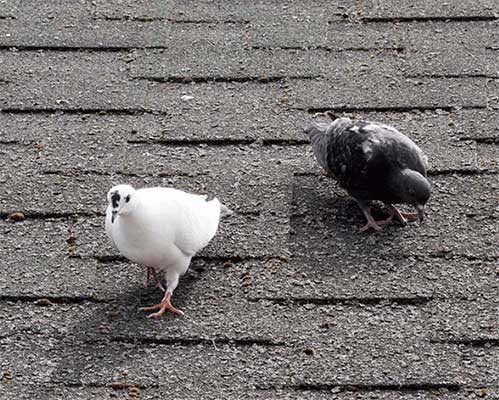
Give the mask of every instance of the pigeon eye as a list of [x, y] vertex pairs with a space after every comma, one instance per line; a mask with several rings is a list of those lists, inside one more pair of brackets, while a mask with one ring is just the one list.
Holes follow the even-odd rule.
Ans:
[[130, 195], [127, 195], [125, 198], [125, 201], [127, 204], [130, 200]]

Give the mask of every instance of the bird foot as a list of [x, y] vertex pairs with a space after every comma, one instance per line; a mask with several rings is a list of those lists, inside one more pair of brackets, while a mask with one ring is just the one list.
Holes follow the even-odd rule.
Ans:
[[404, 226], [406, 226], [408, 222], [412, 222], [418, 219], [418, 213], [412, 213], [400, 212], [397, 208], [393, 206], [389, 207], [391, 214], [388, 218], [380, 221], [375, 221], [373, 220], [369, 222], [363, 227], [362, 227], [360, 231], [363, 232], [372, 227], [377, 231], [381, 231], [383, 226], [391, 224], [395, 216], [399, 222]]
[[149, 311], [158, 310], [158, 311], [147, 316], [147, 318], [153, 318], [158, 319], [167, 311], [168, 311], [181, 316], [185, 315], [183, 311], [174, 307], [170, 302], [171, 294], [167, 293], [161, 302], [152, 306], [144, 307], [140, 308], [140, 310]]
[[370, 207], [365, 204], [365, 203], [358, 201], [359, 205], [365, 216], [367, 221], [366, 225], [360, 228], [360, 232], [364, 232], [371, 228], [378, 232], [382, 231], [382, 229], [378, 222], [374, 220], [372, 216], [370, 211]]
[[157, 273], [155, 269], [151, 267], [147, 267], [147, 270], [146, 279], [144, 283], [145, 288], [147, 288], [152, 284], [150, 283], [154, 283], [156, 287], [160, 289], [161, 291], [165, 292], [166, 290], [161, 282], [161, 279], [159, 278]]
[[418, 220], [418, 214], [416, 213], [412, 213], [402, 212], [398, 210], [398, 208], [391, 204], [386, 204], [385, 202], [385, 206], [389, 209], [390, 215], [386, 220], [382, 222], [382, 223], [386, 224], [392, 222], [394, 216], [400, 222], [403, 226], [407, 225], [408, 222], [412, 222]]
[[359, 229], [361, 231], [359, 232], [364, 232], [368, 230], [369, 228], [373, 228], [376, 232], [381, 232], [382, 230], [382, 228], [379, 224], [381, 223], [377, 222], [374, 219], [369, 221], [364, 226]]
[[401, 216], [405, 218], [407, 220], [405, 221], [413, 222], [418, 220], [419, 218], [418, 214], [416, 213], [400, 212]]

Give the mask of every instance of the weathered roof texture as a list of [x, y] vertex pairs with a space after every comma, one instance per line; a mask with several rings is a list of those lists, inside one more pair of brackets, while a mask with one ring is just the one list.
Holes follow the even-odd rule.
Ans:
[[[499, 206], [499, 2], [495, 0], [439, 1], [435, 0], [259, 1], [63, 1], [9, 0], [0, 3], [0, 399], [332, 399], [491, 399], [499, 397]], [[432, 195], [424, 225], [392, 226], [379, 235], [357, 233], [365, 219], [353, 200], [319, 170], [302, 129], [315, 112], [324, 111], [391, 124], [412, 138], [429, 155]], [[195, 260], [174, 294], [174, 303], [186, 312], [186, 318], [168, 316], [159, 321], [148, 320], [138, 308], [160, 299], [160, 291], [143, 288], [144, 269], [121, 258], [109, 245], [104, 231], [105, 194], [112, 185], [125, 182], [136, 186], [169, 185], [199, 193], [213, 193], [237, 213], [223, 222], [215, 239]], [[6, 220], [10, 212], [24, 212], [26, 220], [14, 223]]]

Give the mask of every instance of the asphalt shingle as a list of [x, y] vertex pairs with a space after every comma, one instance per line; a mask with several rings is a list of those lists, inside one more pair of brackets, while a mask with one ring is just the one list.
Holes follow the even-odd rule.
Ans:
[[[497, 62], [499, 55], [498, 4], [493, 0], [446, 2], [427, 0], [280, 2], [146, 1], [15, 1], [0, 4], [0, 255], [0, 399], [64, 398], [292, 399], [491, 399], [499, 397], [498, 241], [499, 95]], [[390, 123], [415, 140], [429, 156], [432, 193], [425, 223], [387, 227], [380, 235], [363, 235], [358, 232], [363, 216], [354, 201], [318, 168], [302, 130], [314, 112], [327, 109], [345, 116]], [[197, 256], [175, 292], [174, 303], [186, 311], [186, 317], [149, 321], [138, 308], [159, 301], [160, 290], [143, 287], [145, 268], [126, 261], [108, 244], [103, 227], [106, 191], [114, 184], [126, 182], [138, 187], [164, 185], [217, 196], [237, 213], [222, 222], [215, 240]], [[8, 221], [9, 213], [24, 212], [25, 221]]]

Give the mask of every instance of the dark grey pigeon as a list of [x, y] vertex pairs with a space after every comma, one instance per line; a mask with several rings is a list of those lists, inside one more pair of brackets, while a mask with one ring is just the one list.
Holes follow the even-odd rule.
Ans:
[[[357, 201], [367, 220], [367, 224], [360, 229], [363, 232], [370, 228], [380, 232], [382, 225], [390, 223], [395, 216], [404, 226], [409, 221], [424, 220], [424, 207], [430, 196], [430, 186], [426, 178], [428, 166], [427, 158], [416, 144], [393, 127], [373, 122], [363, 121], [354, 122], [348, 118], [337, 118], [330, 113], [325, 113], [334, 120], [329, 123], [311, 123], [306, 129], [316, 158], [320, 166], [331, 176]], [[374, 200], [382, 201], [388, 209], [390, 216], [384, 221], [375, 221], [371, 214], [370, 203]], [[402, 213], [393, 204], [408, 203], [417, 209], [417, 213]]]

